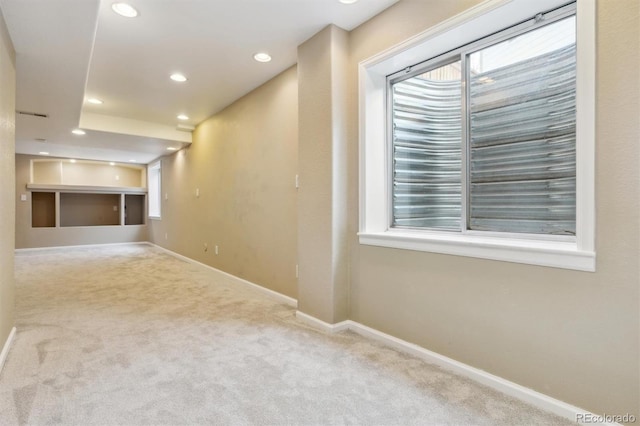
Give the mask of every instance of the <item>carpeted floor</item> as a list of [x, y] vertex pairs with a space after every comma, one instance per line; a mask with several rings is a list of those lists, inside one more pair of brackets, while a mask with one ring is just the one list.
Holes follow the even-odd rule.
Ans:
[[323, 425], [328, 424], [393, 425], [566, 425], [573, 423], [543, 412], [470, 381], [352, 333], [329, 335], [304, 325], [295, 318], [295, 309], [274, 301], [211, 270], [176, 259], [151, 246], [135, 245], [20, 252], [16, 257], [18, 331], [0, 379], [0, 425], [199, 425]]

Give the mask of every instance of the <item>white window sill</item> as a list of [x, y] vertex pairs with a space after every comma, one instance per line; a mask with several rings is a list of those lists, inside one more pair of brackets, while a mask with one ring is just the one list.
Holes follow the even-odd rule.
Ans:
[[151, 220], [161, 220], [161, 217], [159, 216], [149, 216], [147, 217]]
[[491, 237], [478, 235], [449, 234], [444, 232], [435, 232], [408, 230], [394, 230], [383, 232], [359, 232], [359, 244], [410, 250], [462, 256], [542, 266], [576, 270], [595, 272], [595, 252], [579, 250], [576, 242]]

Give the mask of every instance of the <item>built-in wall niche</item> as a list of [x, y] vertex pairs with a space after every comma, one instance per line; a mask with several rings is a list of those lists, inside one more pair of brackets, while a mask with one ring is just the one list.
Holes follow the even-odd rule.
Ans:
[[30, 184], [51, 185], [73, 185], [107, 187], [146, 187], [146, 168], [141, 165], [69, 159], [32, 159], [31, 164], [31, 175]]
[[145, 212], [145, 194], [124, 194], [124, 208], [125, 206], [124, 219], [125, 225], [140, 225], [144, 224]]
[[120, 225], [120, 194], [82, 193], [60, 193], [60, 227], [81, 226], [95, 226]]
[[98, 226], [117, 226], [144, 225], [146, 214], [146, 170], [143, 166], [135, 165], [90, 161], [55, 159], [33, 159], [31, 163], [31, 181], [26, 186], [31, 193], [32, 228], [56, 228]]
[[31, 192], [32, 216], [32, 227], [56, 227], [56, 192]]

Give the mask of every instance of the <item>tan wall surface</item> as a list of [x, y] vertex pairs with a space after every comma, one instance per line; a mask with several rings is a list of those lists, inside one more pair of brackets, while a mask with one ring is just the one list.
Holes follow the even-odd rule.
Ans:
[[62, 183], [66, 185], [84, 185], [105, 186], [128, 187], [143, 187], [147, 185], [142, 183], [142, 170], [135, 168], [117, 165], [111, 166], [107, 163], [102, 164], [96, 163], [84, 163], [79, 161], [75, 163], [63, 162], [62, 175]]
[[60, 226], [64, 227], [73, 226], [87, 226], [120, 225], [120, 206], [121, 198], [120, 194], [95, 194], [73, 193], [60, 193]]
[[300, 184], [298, 204], [298, 257], [300, 268], [298, 284], [298, 310], [330, 324], [348, 319], [347, 236], [346, 121], [344, 115], [349, 33], [332, 24], [298, 47], [298, 80], [299, 148]]
[[14, 324], [14, 257], [15, 209], [14, 199], [15, 189], [14, 183], [15, 179], [14, 167], [15, 155], [15, 90], [16, 86], [15, 71], [15, 54], [1, 11], [0, 14], [0, 156], [0, 211], [0, 351], [4, 345]]
[[62, 184], [61, 162], [59, 161], [38, 161], [34, 163], [32, 173], [33, 177], [33, 181], [29, 183], [46, 184], [55, 185]]
[[144, 168], [125, 165], [116, 163], [112, 166], [106, 162], [84, 161], [71, 162], [67, 159], [41, 158], [33, 162], [33, 183], [54, 185], [59, 184], [72, 185], [128, 187], [146, 187]]
[[[295, 267], [296, 263], [297, 217], [295, 178], [297, 171], [297, 87], [296, 68], [294, 66], [199, 125], [194, 133], [192, 146], [162, 159], [162, 193], [168, 195], [167, 201], [163, 195], [161, 220], [150, 220], [151, 241], [178, 253], [255, 283], [292, 297], [296, 297]], [[215, 254], [214, 245], [219, 245], [219, 255]], [[195, 196], [196, 189], [200, 190], [200, 197]], [[208, 250], [203, 249], [206, 242]]]
[[[43, 157], [17, 154], [15, 158], [16, 169], [15, 174], [15, 207], [16, 217], [15, 248], [21, 249], [25, 248], [52, 247], [76, 245], [101, 244], [135, 242], [148, 241], [147, 225], [71, 227], [45, 228], [32, 228], [32, 222], [31, 205], [32, 201], [31, 192], [26, 190], [26, 185], [29, 181], [30, 175], [30, 160]], [[21, 201], [20, 196], [24, 194], [27, 200]], [[116, 214], [119, 219], [119, 210]]]
[[597, 272], [590, 273], [469, 258], [359, 245], [356, 235], [358, 228], [358, 205], [357, 63], [394, 45], [471, 6], [476, 1], [421, 0], [401, 2], [353, 31], [351, 35], [350, 242], [350, 268], [351, 272], [350, 317], [359, 322], [595, 413], [619, 414], [632, 413], [639, 417], [639, 334], [639, 197], [639, 73], [639, 2], [635, 0], [602, 0], [598, 2], [597, 157]]

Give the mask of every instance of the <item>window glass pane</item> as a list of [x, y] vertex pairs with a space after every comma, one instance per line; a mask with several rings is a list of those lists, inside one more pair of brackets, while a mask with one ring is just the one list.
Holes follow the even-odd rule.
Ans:
[[161, 217], [161, 207], [160, 203], [161, 197], [161, 169], [159, 164], [158, 164], [148, 168], [148, 215], [151, 217]]
[[422, 227], [443, 229], [460, 230], [461, 200], [461, 71], [460, 60], [392, 85], [393, 107], [393, 226]]
[[575, 17], [571, 17], [487, 48], [470, 55], [470, 229], [481, 230], [551, 234], [575, 234], [575, 109]]

